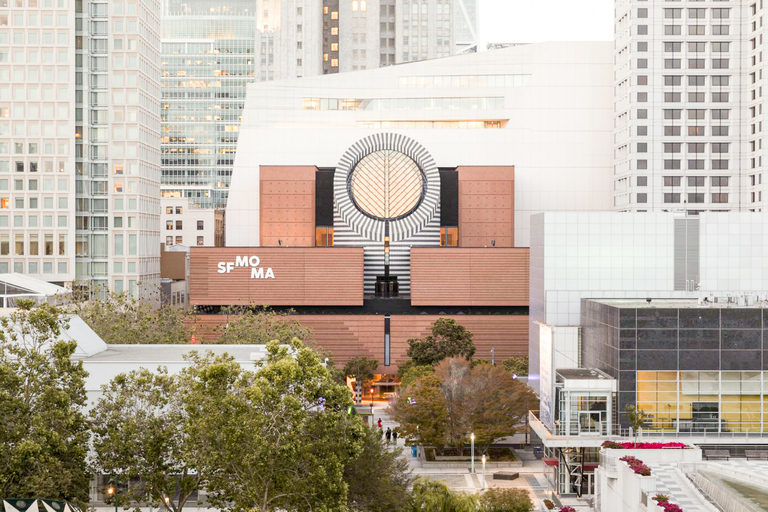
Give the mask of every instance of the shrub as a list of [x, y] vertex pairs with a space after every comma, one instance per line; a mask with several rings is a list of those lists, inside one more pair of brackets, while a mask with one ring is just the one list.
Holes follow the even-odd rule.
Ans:
[[534, 506], [527, 491], [521, 488], [501, 489], [490, 488], [482, 495], [480, 499], [482, 505], [481, 509], [488, 512], [528, 512], [533, 510]]
[[577, 512], [575, 508], [568, 506], [563, 506], [565, 507], [561, 507], [558, 512]]
[[606, 441], [601, 445], [603, 448], [616, 449], [653, 449], [674, 448], [678, 448], [682, 449], [691, 447], [683, 443], [675, 442], [659, 443], [661, 442], [641, 442], [637, 443], [633, 442], [622, 442]]
[[679, 506], [675, 504], [667, 502], [658, 502], [658, 504], [664, 511], [665, 512], [683, 512], [683, 509]]
[[661, 494], [658, 494], [652, 498], [654, 500], [658, 502], [667, 502], [669, 501], [669, 497], [665, 495]]
[[601, 445], [603, 448], [614, 449], [620, 449], [624, 447], [619, 443], [613, 441], [607, 440]]
[[544, 504], [548, 510], [552, 510], [555, 508], [555, 504], [550, 500], [549, 499], [545, 499], [544, 502]]

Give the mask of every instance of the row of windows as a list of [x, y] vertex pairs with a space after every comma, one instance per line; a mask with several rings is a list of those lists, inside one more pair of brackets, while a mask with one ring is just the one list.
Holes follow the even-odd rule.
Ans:
[[[711, 59], [711, 69], [729, 69], [730, 59], [714, 58], [716, 59]], [[689, 69], [705, 69], [706, 65], [706, 59], [688, 59], [687, 65]], [[681, 69], [682, 63], [682, 59], [664, 59], [664, 69]], [[643, 58], [637, 60], [637, 69], [648, 69], [648, 59]]]
[[[204, 240], [204, 236], [196, 236], [196, 245], [200, 246], [204, 246], [205, 244]], [[174, 236], [166, 236], [165, 245], [169, 246], [174, 244]], [[175, 244], [183, 244], [183, 236], [175, 236]]]
[[[687, 109], [687, 120], [705, 120], [707, 111], [706, 109]], [[729, 119], [730, 109], [710, 109], [710, 118], [713, 120], [725, 120]], [[682, 109], [663, 109], [663, 118], [666, 120], [677, 120], [682, 119]], [[647, 110], [642, 109], [638, 111], [638, 119], [647, 119]]]
[[[28, 269], [26, 273], [31, 274], [39, 274], [39, 262], [29, 262], [27, 267]], [[24, 268], [24, 262], [13, 262], [13, 272], [21, 274], [25, 273]], [[53, 262], [43, 262], [43, 274], [53, 274], [53, 270], [54, 266]], [[58, 274], [67, 274], [67, 262], [59, 262], [57, 265]], [[0, 273], [9, 273], [9, 262], [0, 262]]]
[[[701, 193], [688, 193], [686, 203], [705, 203], [705, 194]], [[728, 193], [713, 193], [711, 196], [711, 203], [719, 204], [728, 203]], [[681, 202], [681, 193], [664, 193], [664, 203], [674, 204]], [[647, 202], [647, 194], [641, 193], [638, 196], [638, 203], [643, 203]]]
[[[704, 187], [706, 182], [706, 177], [702, 176], [688, 176], [686, 178], [688, 187]], [[712, 186], [720, 187], [729, 185], [730, 176], [714, 176], [709, 178]], [[663, 176], [663, 182], [664, 186], [681, 186], [683, 177], [679, 176]], [[640, 177], [638, 177], [638, 186], [647, 186], [647, 177], [643, 177], [645, 179], [642, 185], [641, 184]]]
[[[730, 75], [711, 75], [711, 86], [726, 86], [730, 85]], [[703, 75], [688, 75], [687, 79], [688, 86], [705, 86], [707, 77]], [[664, 75], [664, 86], [681, 86], [683, 75]], [[638, 81], [638, 85], [647, 85], [647, 76], [644, 76], [646, 82], [641, 84], [639, 79]]]
[[[687, 97], [687, 102], [706, 102], [706, 92], [688, 92]], [[678, 92], [664, 92], [664, 102], [671, 103], [681, 102], [682, 98], [682, 93]], [[717, 103], [718, 102], [729, 102], [729, 92], [713, 92], [711, 95], [711, 102]], [[648, 102], [648, 93], [642, 92], [637, 94], [637, 102]]]
[[[663, 149], [664, 153], [681, 153], [683, 145], [683, 143], [676, 142], [674, 143], [663, 143]], [[687, 143], [687, 153], [704, 153], [706, 150], [707, 143]], [[730, 143], [725, 143], [714, 142], [710, 143], [711, 148], [711, 153], [728, 153]], [[637, 152], [644, 153], [648, 151], [648, 143], [637, 143]]]
[[[166, 220], [166, 230], [174, 230], [174, 220]], [[175, 230], [183, 230], [183, 220], [175, 220]], [[197, 227], [197, 230], [204, 230], [204, 221], [199, 219], [196, 223]]]
[[[728, 19], [730, 16], [730, 8], [711, 8], [711, 18], [716, 19]], [[664, 19], [678, 19], [682, 18], [683, 8], [664, 8]], [[701, 19], [705, 18], [707, 9], [703, 8], [688, 8], [688, 19]], [[638, 17], [642, 18], [647, 16], [648, 11], [645, 8], [644, 16], [640, 15], [640, 11], [644, 9], [638, 9]]]
[[[28, 209], [40, 209], [40, 198], [36, 197], [28, 197]], [[24, 197], [15, 197], [13, 203], [13, 208], [19, 210], [24, 209], [25, 203]], [[11, 198], [7, 197], [0, 197], [0, 209], [11, 209]], [[53, 209], [53, 198], [44, 198], [44, 209]], [[59, 198], [59, 206], [65, 208], [68, 202], [66, 197], [62, 198]], [[66, 226], [66, 217], [64, 217], [64, 226]]]
[[[42, 238], [36, 234], [28, 234], [28, 243], [25, 243], [25, 238], [24, 234], [16, 234], [13, 238], [14, 255], [21, 256], [25, 255], [38, 256], [52, 256], [56, 255], [63, 256], [67, 256], [67, 235], [58, 234], [58, 251], [55, 255], [56, 247], [53, 234], [45, 234]], [[0, 256], [6, 256], [10, 255], [11, 238], [7, 233], [0, 236]]]
[[[711, 136], [725, 136], [729, 135], [729, 126], [711, 126]], [[664, 136], [680, 136], [682, 133], [682, 126], [664, 126]], [[689, 126], [687, 132], [688, 136], [704, 136], [706, 133], [706, 127], [702, 126]], [[648, 126], [637, 126], [638, 135], [647, 135]]]
[[[687, 42], [687, 48], [688, 52], [702, 52], [706, 51], [707, 42]], [[711, 42], [710, 47], [712, 52], [729, 52], [730, 42]], [[664, 52], [681, 52], [683, 47], [683, 42], [664, 42]]]
[[[687, 170], [705, 170], [705, 160], [699, 159], [691, 159], [687, 161]], [[711, 160], [711, 170], [725, 170], [729, 169], [729, 160], [719, 159]], [[668, 170], [677, 170], [681, 169], [682, 160], [668, 159], [664, 161], [664, 168]], [[637, 160], [636, 166], [638, 170], [648, 170], [648, 161], [643, 159], [644, 160]], [[647, 177], [638, 177], [638, 186], [643, 186], [647, 185], [647, 181], [642, 185], [640, 184], [640, 180], [647, 180]]]
[[[664, 25], [664, 35], [673, 36], [682, 35], [682, 25]], [[706, 35], [706, 25], [688, 25], [688, 35]], [[712, 25], [711, 35], [729, 35], [729, 25]], [[648, 35], [648, 29], [646, 25], [638, 26], [638, 35]]]

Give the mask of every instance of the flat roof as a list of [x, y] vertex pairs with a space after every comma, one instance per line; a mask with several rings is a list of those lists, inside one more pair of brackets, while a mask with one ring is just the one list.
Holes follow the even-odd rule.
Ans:
[[614, 380], [611, 376], [598, 369], [584, 368], [579, 368], [577, 369], [557, 369], [556, 373], [565, 379], [570, 380], [582, 380], [607, 379]]
[[234, 357], [237, 362], [252, 361], [252, 354], [257, 354], [257, 359], [266, 356], [266, 346], [258, 344], [197, 344], [169, 345], [163, 344], [159, 345], [153, 344], [108, 344], [107, 350], [87, 358], [87, 363], [112, 363], [116, 362], [127, 363], [186, 363], [184, 356], [194, 351], [204, 355], [209, 351], [216, 355], [228, 354]]
[[731, 297], [732, 302], [728, 302], [728, 296], [706, 297], [700, 305], [698, 299], [675, 299], [653, 298], [650, 303], [645, 299], [584, 299], [587, 301], [605, 305], [621, 309], [654, 309], [658, 308], [681, 309], [755, 309], [768, 308], [768, 300], [756, 300], [757, 295], [747, 295], [747, 302], [738, 303], [739, 298], [745, 295]]

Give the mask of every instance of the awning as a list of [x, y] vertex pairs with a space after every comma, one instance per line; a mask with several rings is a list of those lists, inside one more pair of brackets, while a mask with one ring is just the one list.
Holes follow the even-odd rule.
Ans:
[[559, 462], [557, 458], [542, 458], [543, 463], [548, 466], [555, 467], [559, 466]]

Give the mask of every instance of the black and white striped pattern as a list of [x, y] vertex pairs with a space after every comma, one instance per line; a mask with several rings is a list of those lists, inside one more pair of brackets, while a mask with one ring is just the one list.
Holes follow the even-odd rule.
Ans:
[[361, 159], [373, 152], [390, 149], [402, 152], [414, 160], [424, 174], [426, 188], [424, 198], [415, 211], [406, 217], [390, 222], [390, 273], [398, 277], [401, 294], [410, 294], [410, 248], [420, 246], [440, 246], [440, 176], [436, 165], [430, 154], [414, 140], [399, 134], [383, 133], [367, 137], [357, 142], [345, 153], [336, 169], [334, 177], [334, 246], [364, 246], [364, 290], [366, 294], [373, 294], [377, 275], [384, 275], [384, 243], [385, 221], [369, 217], [358, 210], [349, 195], [348, 180], [350, 174]]

